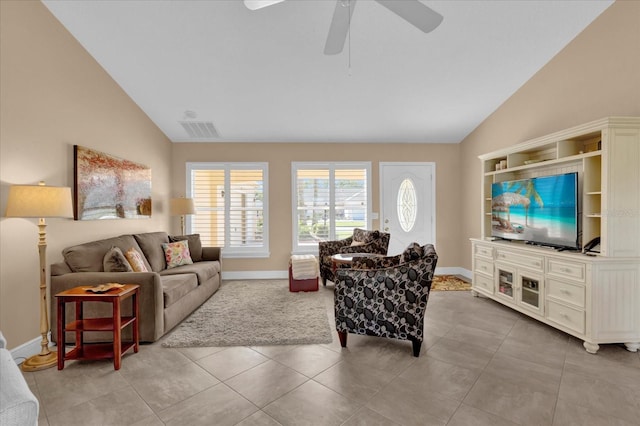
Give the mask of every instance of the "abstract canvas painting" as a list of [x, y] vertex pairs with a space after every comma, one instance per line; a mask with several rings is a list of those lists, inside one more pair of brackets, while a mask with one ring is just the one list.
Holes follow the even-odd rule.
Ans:
[[130, 161], [114, 157], [104, 153], [80, 146], [74, 144], [75, 220], [121, 219], [146, 218], [151, 216], [152, 207], [151, 198], [151, 169], [147, 166]]

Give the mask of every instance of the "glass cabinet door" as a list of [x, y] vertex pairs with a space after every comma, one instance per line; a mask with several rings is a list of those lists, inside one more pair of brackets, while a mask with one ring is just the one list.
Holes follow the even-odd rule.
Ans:
[[516, 275], [515, 270], [507, 266], [503, 265], [497, 265], [497, 272], [496, 277], [497, 281], [496, 290], [496, 295], [500, 296], [500, 297], [511, 301], [515, 301], [514, 297], [516, 292]]
[[539, 274], [518, 270], [518, 286], [520, 290], [518, 304], [541, 315], [544, 313], [543, 308], [543, 277]]

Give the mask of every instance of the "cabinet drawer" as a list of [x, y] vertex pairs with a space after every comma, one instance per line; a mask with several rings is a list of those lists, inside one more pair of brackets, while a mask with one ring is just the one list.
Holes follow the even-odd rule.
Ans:
[[528, 255], [512, 252], [511, 251], [497, 250], [497, 259], [501, 261], [528, 267], [528, 268], [536, 270], [543, 270], [543, 256]]
[[584, 334], [585, 326], [585, 313], [581, 310], [572, 308], [547, 300], [547, 318], [552, 321], [560, 325], [577, 332], [577, 333]]
[[475, 273], [473, 281], [473, 288], [485, 293], [493, 294], [494, 290], [494, 286], [493, 279], [485, 276], [481, 274]]
[[547, 297], [560, 300], [569, 303], [578, 307], [583, 308], [585, 303], [585, 287], [556, 280], [557, 279], [548, 278], [547, 283]]
[[549, 275], [553, 275], [557, 276], [561, 278], [567, 278], [577, 280], [581, 282], [585, 282], [586, 270], [586, 265], [581, 263], [568, 262], [563, 260], [549, 259], [547, 261], [547, 271]]
[[475, 250], [474, 254], [478, 256], [482, 256], [484, 257], [493, 259], [493, 248], [489, 246], [479, 245], [475, 245]]
[[493, 277], [493, 262], [481, 259], [477, 257], [474, 259], [475, 271], [479, 272], [487, 275], [491, 277]]

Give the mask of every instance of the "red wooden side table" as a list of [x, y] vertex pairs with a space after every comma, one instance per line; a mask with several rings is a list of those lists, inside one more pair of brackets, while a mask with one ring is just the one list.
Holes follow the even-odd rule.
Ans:
[[[79, 360], [113, 358], [115, 371], [120, 369], [122, 355], [132, 348], [137, 354], [139, 347], [139, 307], [138, 303], [139, 285], [135, 284], [126, 284], [120, 288], [113, 288], [103, 293], [93, 293], [90, 286], [80, 286], [56, 294], [58, 316], [57, 320], [58, 344], [58, 370], [63, 370], [65, 360]], [[113, 304], [113, 316], [104, 318], [83, 318], [83, 302], [104, 302]], [[83, 333], [92, 331], [113, 331], [113, 343], [83, 343]], [[75, 302], [75, 320], [65, 324], [65, 303]], [[65, 334], [70, 331], [75, 332], [75, 347], [65, 354]], [[132, 298], [132, 315], [123, 317], [121, 313], [121, 302], [130, 297]], [[122, 328], [132, 324], [133, 341], [129, 342], [121, 342]]]

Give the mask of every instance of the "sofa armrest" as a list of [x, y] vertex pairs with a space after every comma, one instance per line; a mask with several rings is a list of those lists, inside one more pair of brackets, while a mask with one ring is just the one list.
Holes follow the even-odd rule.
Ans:
[[[76, 272], [51, 277], [51, 289], [50, 312], [52, 340], [57, 342], [57, 301], [54, 294], [78, 286], [91, 286], [111, 282], [126, 284], [140, 284], [139, 303], [140, 316], [139, 321], [140, 341], [154, 341], [160, 338], [164, 332], [164, 300], [162, 284], [159, 273], [151, 272]], [[107, 304], [89, 303], [83, 309], [86, 317], [109, 316], [111, 306]], [[68, 302], [66, 314], [67, 319], [73, 318], [75, 310], [74, 305]]]
[[220, 261], [221, 259], [221, 248], [219, 247], [202, 247], [202, 260], [205, 261]]
[[26, 425], [35, 426], [38, 424], [39, 402], [29, 388], [20, 370], [12, 357], [10, 352], [6, 349], [0, 349], [0, 424], [8, 426], [13, 425]]

